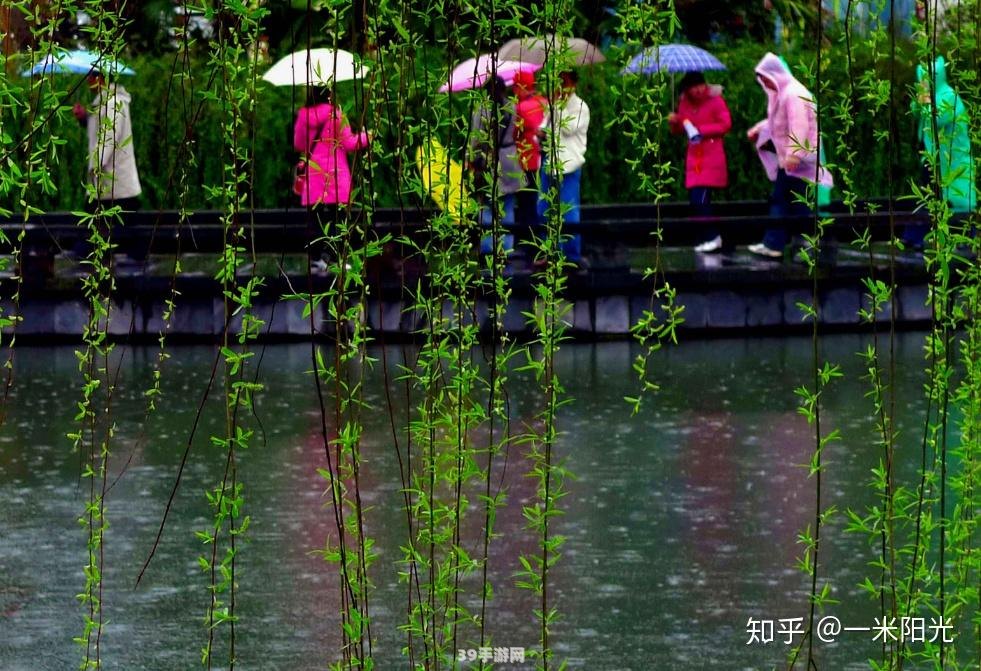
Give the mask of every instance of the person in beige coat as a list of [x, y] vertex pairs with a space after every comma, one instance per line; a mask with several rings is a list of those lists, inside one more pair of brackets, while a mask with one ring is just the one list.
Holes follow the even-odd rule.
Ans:
[[138, 197], [142, 191], [135, 158], [130, 111], [131, 96], [121, 84], [108, 82], [102, 73], [94, 72], [88, 76], [88, 83], [95, 96], [87, 109], [80, 104], [76, 104], [73, 111], [77, 119], [86, 125], [88, 141], [88, 182], [94, 186], [97, 200], [106, 207], [120, 205], [124, 211], [138, 209]]
[[[122, 85], [108, 81], [103, 73], [94, 70], [88, 77], [88, 84], [94, 95], [92, 102], [88, 108], [79, 103], [74, 106], [73, 112], [78, 121], [86, 127], [88, 152], [87, 181], [92, 187], [94, 197], [89, 200], [86, 209], [91, 212], [98, 212], [118, 205], [124, 213], [139, 210], [139, 196], [142, 191], [136, 163], [130, 112], [131, 96]], [[129, 261], [145, 263], [147, 249], [135, 239], [123, 242], [122, 249]], [[87, 256], [90, 251], [90, 243], [81, 240], [74, 250], [75, 256]]]

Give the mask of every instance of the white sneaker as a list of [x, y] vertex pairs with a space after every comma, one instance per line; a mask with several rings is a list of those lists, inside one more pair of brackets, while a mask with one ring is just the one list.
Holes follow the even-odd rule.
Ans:
[[[330, 271], [331, 265], [327, 260], [321, 259], [317, 259], [310, 262], [311, 271], [315, 274], [324, 274]], [[353, 268], [351, 264], [346, 261], [343, 265], [345, 271], [351, 271]]]
[[711, 253], [718, 252], [722, 247], [722, 239], [720, 235], [717, 235], [716, 237], [700, 244], [694, 247], [694, 251], [700, 253]]
[[754, 254], [775, 259], [782, 258], [784, 254], [782, 250], [775, 250], [768, 247], [762, 243], [756, 243], [748, 247], [748, 251]]

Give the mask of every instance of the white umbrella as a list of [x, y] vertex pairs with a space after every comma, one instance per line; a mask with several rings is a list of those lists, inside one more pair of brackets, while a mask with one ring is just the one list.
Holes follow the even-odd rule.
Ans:
[[328, 85], [334, 82], [345, 81], [363, 77], [363, 72], [369, 68], [355, 60], [355, 56], [350, 52], [325, 48], [296, 51], [278, 61], [261, 77], [266, 81], [278, 86], [309, 85]]

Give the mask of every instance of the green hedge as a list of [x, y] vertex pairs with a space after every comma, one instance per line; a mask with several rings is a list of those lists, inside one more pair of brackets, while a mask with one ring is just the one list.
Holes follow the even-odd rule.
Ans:
[[[210, 207], [204, 185], [220, 183], [223, 158], [216, 106], [199, 95], [209, 76], [204, 62], [194, 64], [193, 91], [188, 81], [173, 76], [174, 56], [131, 59], [138, 75], [123, 82], [133, 96], [132, 117], [145, 208], [176, 208], [179, 199], [172, 177], [185, 141], [193, 143], [194, 162], [183, 162], [188, 173], [187, 205], [193, 208]], [[434, 92], [445, 66], [431, 61], [426, 69], [407, 57], [401, 65], [419, 79], [427, 75], [432, 86], [412, 87], [399, 93], [397, 63], [384, 69], [376, 65], [375, 87], [387, 86], [390, 96], [402, 95], [417, 119], [393, 118], [392, 106], [377, 101], [366, 111], [357, 103], [366, 97], [351, 84], [341, 84], [338, 97], [356, 126], [363, 115], [376, 133], [378, 160], [373, 181], [377, 205], [388, 206], [399, 204], [398, 184], [403, 183], [403, 203], [412, 172], [411, 145], [418, 144], [423, 131], [413, 126], [436, 119], [438, 107], [447, 105], [446, 96]], [[618, 66], [610, 62], [582, 71], [579, 94], [589, 105], [592, 113], [587, 160], [583, 177], [584, 203], [630, 202], [647, 200], [624, 158], [632, 150], [617, 123], [625, 101], [611, 93], [615, 88], [644, 85], [637, 77], [621, 77]], [[765, 99], [752, 70], [766, 48], [754, 43], [742, 43], [713, 49], [729, 70], [708, 74], [710, 81], [721, 84], [733, 118], [733, 130], [725, 140], [730, 172], [730, 186], [719, 200], [761, 199], [770, 187], [744, 131], [765, 115]], [[258, 102], [248, 139], [255, 144], [252, 184], [256, 208], [284, 207], [290, 200], [291, 171], [296, 158], [291, 146], [292, 124], [302, 91], [259, 84]], [[48, 210], [78, 210], [85, 201], [81, 182], [86, 154], [84, 132], [69, 114], [62, 113], [42, 129], [42, 134], [51, 133], [66, 139], [49, 168], [58, 193], [33, 195], [36, 203]], [[873, 128], [886, 123], [858, 105], [850, 147], [857, 152], [861, 166], [854, 178], [860, 196], [878, 196], [888, 193], [887, 147], [872, 140]], [[909, 113], [907, 90], [913, 79], [912, 58], [899, 57], [896, 103], [899, 126], [896, 142], [895, 190], [902, 191], [919, 170], [913, 121]], [[674, 199], [684, 200], [683, 178], [684, 140], [668, 134], [666, 126], [662, 131], [664, 156], [643, 157], [653, 163], [669, 160], [675, 169]], [[827, 56], [822, 66], [826, 83], [824, 100], [831, 100], [850, 87], [843, 56]], [[471, 94], [455, 95], [450, 128], [442, 131], [456, 148], [464, 145]], [[828, 161], [836, 161], [835, 122], [827, 112], [822, 118]], [[813, 53], [784, 53], [785, 57], [798, 74], [813, 63]], [[63, 98], [66, 108], [77, 100], [87, 101], [90, 93], [81, 87]], [[863, 54], [855, 54], [855, 72], [863, 71]], [[58, 86], [73, 86], [72, 78], [58, 77]], [[5, 207], [17, 202], [12, 194], [5, 194]], [[399, 143], [410, 145], [404, 153], [393, 151]], [[664, 113], [670, 112], [671, 100], [664, 100]], [[383, 99], [379, 91], [367, 99]]]
[[[705, 73], [709, 82], [723, 85], [723, 94], [732, 115], [733, 128], [724, 140], [731, 184], [718, 198], [728, 200], [763, 199], [769, 192], [770, 186], [752, 145], [746, 138], [746, 131], [766, 115], [766, 98], [755, 78], [754, 67], [766, 51], [766, 47], [749, 43], [713, 50], [728, 67], [727, 71]], [[593, 120], [590, 129], [588, 160], [583, 176], [584, 199], [588, 202], [625, 202], [646, 200], [629, 168], [622, 159], [631, 149], [625, 142], [615, 121], [621, 111], [621, 101], [607, 95], [611, 78], [619, 76], [614, 67], [585, 74], [581, 79], [580, 94], [590, 105]], [[887, 148], [873, 141], [873, 130], [888, 118], [876, 119], [859, 103], [848, 146], [860, 156], [861, 167], [855, 171], [856, 189], [861, 196], [880, 196], [889, 193]], [[913, 80], [913, 70], [909, 63], [899, 60], [896, 102], [898, 123], [894, 178], [901, 186], [920, 174], [914, 122], [910, 114], [906, 91]], [[650, 162], [669, 160], [674, 168], [674, 200], [685, 200], [687, 196], [683, 186], [686, 143], [682, 136], [672, 136], [663, 128], [663, 157], [650, 157]], [[822, 62], [823, 95], [818, 100], [829, 100], [850, 86], [843, 56]], [[822, 133], [828, 162], [838, 160], [835, 133], [839, 130], [828, 103], [822, 110]], [[804, 72], [813, 71], [814, 57], [813, 53], [782, 53], [796, 74], [807, 84]], [[854, 67], [858, 72], [865, 64], [860, 53]], [[672, 100], [663, 100], [665, 115], [672, 107]], [[638, 85], [627, 78], [620, 86]], [[909, 188], [896, 185], [893, 191]]]

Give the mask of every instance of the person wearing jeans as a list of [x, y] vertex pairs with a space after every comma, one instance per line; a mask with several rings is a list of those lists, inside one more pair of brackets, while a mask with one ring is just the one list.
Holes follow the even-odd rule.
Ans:
[[[540, 172], [541, 189], [537, 206], [539, 220], [543, 221], [553, 212], [555, 207], [559, 207], [564, 225], [577, 226], [580, 222], [580, 192], [582, 167], [585, 161], [590, 114], [589, 107], [576, 93], [578, 78], [574, 71], [560, 72], [561, 88], [554, 97], [546, 115], [543, 129], [545, 152]], [[566, 260], [582, 266], [581, 235], [565, 233], [560, 247]]]
[[[808, 182], [829, 187], [833, 185], [831, 175], [821, 163], [820, 157], [816, 106], [812, 94], [793, 76], [779, 57], [768, 52], [756, 66], [756, 76], [768, 99], [767, 118], [757, 124], [747, 132], [747, 137], [755, 143], [762, 162], [774, 184], [770, 202], [770, 216], [776, 218], [810, 213], [809, 208], [798, 200], [807, 193]], [[762, 241], [749, 247], [749, 252], [771, 258], [782, 258], [789, 236], [786, 227], [777, 223], [767, 230]]]
[[[810, 215], [811, 211], [807, 204], [807, 182], [801, 178], [788, 175], [782, 167], [777, 173], [770, 201], [769, 216], [775, 219]], [[789, 241], [789, 236], [785, 228], [777, 226], [766, 230], [761, 244], [770, 250], [783, 250]]]
[[[581, 167], [569, 172], [558, 175], [557, 192], [557, 202], [561, 208], [564, 227], [574, 227], [581, 223], [580, 205]], [[563, 233], [561, 247], [562, 252], [566, 260], [578, 264], [582, 264], [581, 236], [577, 233], [570, 233], [567, 228]], [[541, 221], [545, 221], [548, 210], [548, 195], [553, 189], [552, 177], [549, 173], [549, 166], [547, 162], [541, 168], [541, 196], [538, 204]]]

